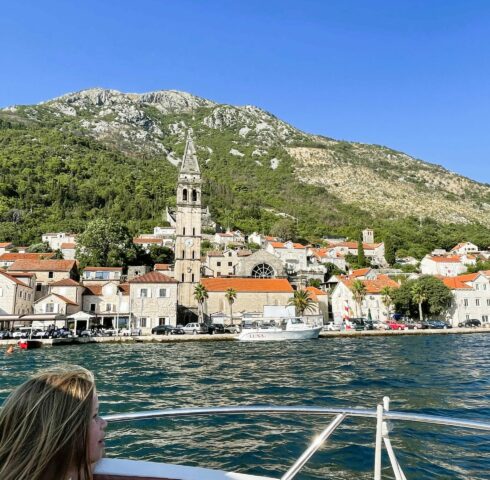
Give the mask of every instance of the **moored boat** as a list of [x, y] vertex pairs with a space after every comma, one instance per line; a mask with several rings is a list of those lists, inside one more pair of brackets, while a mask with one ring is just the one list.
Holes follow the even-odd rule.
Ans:
[[251, 328], [243, 329], [237, 338], [240, 341], [269, 341], [317, 339], [322, 328], [321, 326], [307, 324], [300, 317], [290, 317], [277, 320], [269, 319], [256, 320], [255, 324]]
[[20, 349], [30, 349], [41, 348], [43, 343], [41, 340], [29, 339], [23, 339], [19, 340], [18, 345]]

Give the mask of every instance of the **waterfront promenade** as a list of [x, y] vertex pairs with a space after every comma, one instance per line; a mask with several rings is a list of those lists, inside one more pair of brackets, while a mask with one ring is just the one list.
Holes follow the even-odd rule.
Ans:
[[[232, 334], [200, 334], [198, 335], [158, 335], [136, 336], [116, 336], [94, 337], [80, 337], [65, 339], [44, 339], [40, 340], [44, 346], [60, 346], [93, 343], [157, 343], [231, 341], [235, 341], [238, 335]], [[448, 335], [463, 334], [490, 333], [490, 328], [486, 327], [478, 328], [425, 329], [409, 330], [380, 330], [358, 331], [353, 330], [345, 331], [325, 331], [320, 333], [320, 339], [325, 339], [343, 337], [369, 337], [411, 335]], [[17, 345], [19, 339], [9, 339], [7, 340], [0, 340], [0, 346]]]

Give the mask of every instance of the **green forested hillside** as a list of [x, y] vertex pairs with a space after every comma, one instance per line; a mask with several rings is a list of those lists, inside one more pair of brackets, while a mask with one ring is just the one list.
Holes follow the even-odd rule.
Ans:
[[[69, 115], [57, 113], [50, 104], [31, 107], [19, 107], [14, 111], [0, 111], [0, 241], [11, 240], [18, 244], [38, 243], [42, 233], [49, 231], [83, 231], [87, 221], [98, 216], [112, 217], [125, 223], [133, 234], [151, 231], [152, 226], [164, 224], [166, 206], [174, 206], [178, 166], [168, 160], [181, 158], [186, 131], [192, 129], [204, 181], [204, 199], [216, 221], [224, 227], [238, 228], [247, 233], [254, 231], [269, 233], [287, 217], [297, 238], [316, 243], [325, 235], [357, 238], [359, 230], [366, 227], [374, 227], [377, 241], [389, 238], [399, 253], [420, 257], [435, 247], [448, 248], [463, 240], [469, 240], [484, 248], [490, 246], [490, 230], [479, 223], [438, 223], [429, 217], [386, 216], [364, 207], [362, 201], [336, 194], [328, 185], [309, 183], [301, 180], [301, 165], [289, 153], [291, 147], [326, 146], [330, 140], [307, 136], [267, 114], [244, 106], [244, 111], [225, 106], [214, 107], [198, 105], [190, 111], [162, 113], [162, 108], [144, 104], [134, 113], [133, 104], [121, 106], [96, 99], [97, 106], [80, 107], [77, 96], [74, 102], [61, 105], [77, 111]], [[374, 167], [384, 175], [383, 163], [381, 159]], [[341, 162], [345, 153], [338, 151], [335, 161]], [[257, 127], [251, 123], [256, 117]], [[409, 160], [403, 159], [412, 168]]]

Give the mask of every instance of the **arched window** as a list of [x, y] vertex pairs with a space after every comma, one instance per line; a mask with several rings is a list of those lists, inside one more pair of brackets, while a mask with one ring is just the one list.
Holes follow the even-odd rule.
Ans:
[[192, 191], [192, 201], [195, 202], [197, 201], [197, 192], [194, 188]]
[[274, 275], [274, 271], [273, 269], [270, 265], [263, 263], [255, 266], [252, 270], [251, 276], [255, 278], [272, 278]]
[[182, 194], [183, 201], [187, 201], [188, 196], [187, 191], [187, 189], [183, 189]]

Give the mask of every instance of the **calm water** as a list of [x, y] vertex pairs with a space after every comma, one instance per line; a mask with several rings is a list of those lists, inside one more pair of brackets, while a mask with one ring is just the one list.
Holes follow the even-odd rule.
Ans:
[[[257, 343], [219, 342], [162, 344], [98, 345], [47, 348], [0, 356], [0, 401], [33, 371], [64, 363], [79, 364], [95, 371], [103, 414], [185, 406], [217, 406], [229, 404], [270, 404], [335, 406], [373, 408], [384, 395], [390, 395], [392, 409], [463, 417], [490, 421], [490, 334], [365, 338], [344, 338], [301, 342]], [[313, 435], [323, 429], [331, 417], [277, 417], [265, 416], [237, 416], [166, 420], [150, 420], [112, 425], [108, 428], [107, 455], [196, 465], [280, 477], [309, 443]], [[396, 423], [391, 438], [400, 463], [409, 479], [490, 479], [490, 434], [460, 429]], [[343, 424], [297, 478], [306, 479], [372, 479], [374, 433], [373, 420], [351, 420]], [[386, 467], [382, 478], [393, 478], [390, 469]]]

